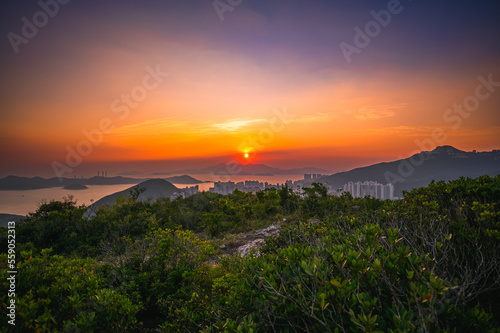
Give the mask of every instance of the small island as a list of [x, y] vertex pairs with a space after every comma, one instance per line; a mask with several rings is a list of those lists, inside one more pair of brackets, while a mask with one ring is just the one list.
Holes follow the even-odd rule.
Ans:
[[186, 185], [194, 184], [198, 184], [203, 183], [203, 181], [196, 179], [188, 175], [184, 175], [180, 176], [174, 176], [166, 178], [164, 179], [172, 183]]
[[85, 185], [77, 183], [72, 183], [74, 184], [69, 184], [63, 187], [63, 189], [70, 190], [84, 190], [89, 188]]

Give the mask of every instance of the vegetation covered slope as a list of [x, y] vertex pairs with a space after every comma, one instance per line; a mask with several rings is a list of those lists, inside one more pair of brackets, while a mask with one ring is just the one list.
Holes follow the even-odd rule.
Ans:
[[341, 188], [349, 182], [366, 181], [374, 181], [385, 184], [390, 183], [394, 184], [395, 196], [401, 197], [402, 191], [408, 191], [414, 188], [426, 186], [433, 180], [440, 180], [447, 181], [457, 179], [461, 176], [471, 177], [475, 178], [482, 175], [486, 175], [495, 176], [500, 174], [500, 151], [480, 152], [467, 152], [459, 150], [451, 146], [440, 146], [431, 151], [423, 151], [410, 157], [390, 162], [380, 163], [343, 172], [339, 172], [335, 174], [321, 178], [321, 182], [325, 184], [327, 183], [334, 189]]
[[[1, 315], [1, 329], [22, 332], [108, 332], [121, 331], [212, 332], [500, 332], [500, 209], [500, 177], [483, 176], [476, 179], [463, 178], [446, 183], [440, 182], [405, 193], [403, 200], [393, 201], [328, 196], [323, 185], [314, 184], [301, 199], [289, 189], [273, 190], [252, 195], [239, 192], [226, 196], [209, 193], [201, 193], [187, 199], [163, 200], [152, 203], [137, 201], [138, 192], [108, 208], [101, 208], [93, 218], [82, 217], [86, 208], [71, 201], [48, 203], [16, 225], [17, 275], [16, 294], [17, 314], [15, 327], [9, 326], [5, 315]], [[270, 237], [259, 251], [245, 257], [225, 255], [220, 245], [233, 237], [280, 222], [281, 230], [278, 236]], [[7, 278], [7, 254], [0, 254], [2, 282]], [[7, 304], [7, 283], [0, 286], [1, 304]], [[4, 228], [0, 247], [7, 250], [7, 234]]]

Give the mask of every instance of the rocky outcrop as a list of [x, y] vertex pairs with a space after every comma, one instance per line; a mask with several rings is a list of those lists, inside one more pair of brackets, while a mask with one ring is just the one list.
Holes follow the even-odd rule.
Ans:
[[250, 253], [252, 249], [257, 249], [256, 255], [259, 255], [259, 251], [257, 250], [261, 245], [266, 237], [277, 235], [282, 228], [278, 225], [272, 225], [267, 228], [258, 230], [248, 237], [246, 237], [250, 240], [246, 243], [238, 247], [236, 252], [242, 256], [246, 256]]
[[[264, 241], [264, 239], [260, 238], [258, 239], [256, 239], [239, 247], [238, 247], [237, 251], [242, 257], [247, 255], [250, 254], [251, 250], [259, 248], [260, 246]], [[259, 255], [259, 251], [256, 251], [256, 255]]]

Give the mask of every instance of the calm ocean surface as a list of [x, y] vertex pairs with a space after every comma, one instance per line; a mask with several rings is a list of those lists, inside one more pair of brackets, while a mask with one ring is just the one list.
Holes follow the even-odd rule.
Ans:
[[[62, 200], [72, 194], [77, 201], [77, 204], [82, 204], [89, 205], [105, 196], [127, 189], [136, 185], [130, 184], [123, 184], [121, 185], [87, 185], [88, 189], [82, 190], [66, 190], [61, 187], [31, 190], [0, 191], [0, 213], [23, 215], [36, 211], [40, 204], [45, 201], [56, 200]], [[237, 182], [247, 180], [256, 180], [272, 184], [283, 183], [287, 180], [296, 180], [303, 179], [303, 176], [297, 175], [256, 176], [236, 176], [224, 177], [222, 176], [217, 179], [212, 178], [212, 176], [204, 174], [205, 175], [192, 175], [195, 179], [212, 182], [199, 184], [200, 191], [208, 191], [210, 187], [213, 187], [213, 181], [232, 181]], [[195, 185], [173, 184], [179, 188], [191, 187]]]

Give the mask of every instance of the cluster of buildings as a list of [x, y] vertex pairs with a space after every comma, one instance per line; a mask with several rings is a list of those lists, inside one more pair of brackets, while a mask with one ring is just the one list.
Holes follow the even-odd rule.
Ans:
[[255, 193], [259, 191], [263, 191], [271, 186], [276, 189], [279, 184], [275, 185], [270, 185], [266, 182], [264, 183], [257, 181], [247, 180], [245, 181], [235, 183], [231, 181], [225, 182], [218, 181], [214, 183], [214, 187], [209, 189], [210, 192], [221, 194], [225, 195], [230, 194], [237, 190], [248, 193]]
[[304, 174], [304, 181], [309, 181], [321, 178], [324, 175], [320, 174]]
[[[286, 186], [299, 195], [304, 195], [303, 188], [312, 186], [310, 185], [318, 180], [324, 175], [320, 174], [304, 174], [304, 179], [295, 181], [286, 180], [284, 184], [270, 184], [267, 182], [261, 182], [254, 180], [247, 180], [239, 182], [234, 182], [230, 181], [224, 182], [218, 181], [214, 183], [214, 187], [210, 188], [209, 192], [225, 195], [231, 194], [236, 190], [254, 194], [259, 191], [263, 191], [267, 189], [274, 189], [278, 190]], [[351, 181], [343, 186], [343, 189], [332, 189], [328, 182], [324, 183], [329, 195], [335, 195], [339, 196], [347, 192], [355, 198], [370, 196], [377, 199], [386, 200], [394, 200], [394, 188], [393, 184], [381, 184], [375, 181], [355, 182]], [[185, 198], [199, 193], [199, 185], [183, 188], [178, 192], [174, 192], [170, 197], [171, 201], [179, 197]], [[97, 173], [98, 177], [107, 177], [107, 171], [104, 170]]]
[[182, 189], [181, 192], [175, 192], [170, 196], [170, 200], [174, 200], [179, 197], [185, 198], [196, 194], [199, 192], [199, 185], [195, 185], [197, 186], [187, 187]]
[[183, 193], [185, 193], [185, 196], [189, 196], [187, 197], [197, 194], [199, 191], [199, 185], [194, 185], [196, 186], [188, 187], [187, 187], [183, 189]]
[[363, 182], [350, 182], [344, 185], [343, 192], [349, 192], [355, 198], [361, 197], [370, 196], [377, 199], [386, 200], [394, 200], [394, 188], [393, 184], [379, 184], [378, 182], [370, 181]]
[[[214, 187], [209, 189], [210, 192], [225, 195], [230, 194], [237, 190], [248, 193], [254, 193], [268, 189], [280, 189], [285, 186], [292, 189], [296, 193], [300, 195], [304, 194], [303, 188], [310, 186], [310, 184], [321, 177], [321, 174], [305, 174], [303, 180], [291, 181], [293, 180], [288, 180], [283, 184], [270, 184], [267, 182], [262, 182], [249, 180], [240, 182], [231, 182], [233, 181], [223, 182], [219, 181], [214, 183]], [[369, 196], [383, 200], [394, 200], [394, 186], [391, 184], [382, 184], [372, 181], [366, 181], [364, 182], [350, 182], [344, 185], [343, 189], [332, 189], [328, 183], [324, 184], [328, 191], [328, 195], [336, 195], [340, 196], [342, 193], [349, 192], [354, 198]]]
[[[302, 189], [304, 180], [300, 180], [293, 182], [292, 180], [288, 180], [283, 184], [271, 184], [267, 182], [262, 182], [250, 180], [245, 181], [237, 182], [236, 183], [231, 181], [225, 182], [218, 181], [214, 183], [214, 187], [209, 189], [210, 192], [216, 193], [224, 195], [230, 194], [237, 190], [247, 193], [251, 193], [255, 194], [256, 192], [261, 191], [268, 189], [274, 189], [278, 190], [286, 186], [295, 190], [299, 194], [303, 193]], [[311, 180], [311, 177], [306, 179]]]

